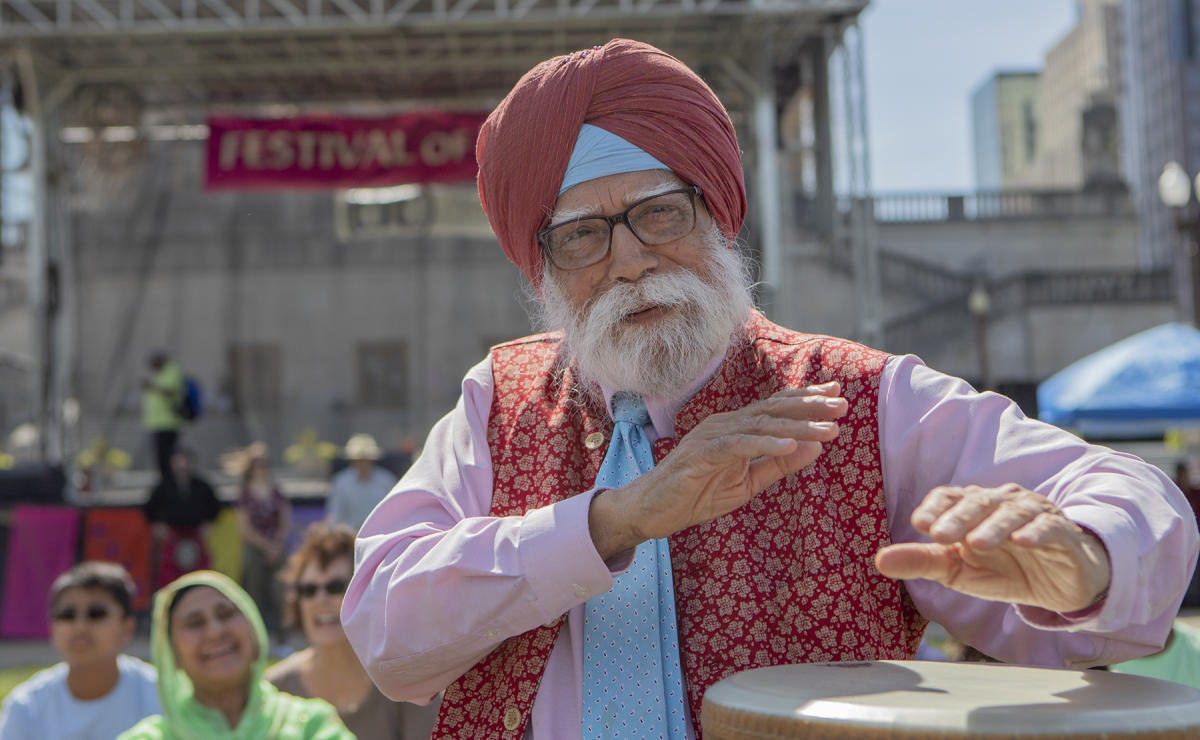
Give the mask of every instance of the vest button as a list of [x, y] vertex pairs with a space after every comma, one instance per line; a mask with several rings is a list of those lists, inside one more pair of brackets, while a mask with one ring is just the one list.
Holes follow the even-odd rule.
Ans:
[[505, 711], [503, 718], [503, 723], [506, 729], [510, 731], [515, 731], [519, 726], [521, 722], [521, 712], [515, 707], [510, 706]]
[[590, 450], [594, 450], [600, 447], [604, 443], [605, 435], [601, 432], [595, 432], [588, 434], [584, 441], [585, 447]]

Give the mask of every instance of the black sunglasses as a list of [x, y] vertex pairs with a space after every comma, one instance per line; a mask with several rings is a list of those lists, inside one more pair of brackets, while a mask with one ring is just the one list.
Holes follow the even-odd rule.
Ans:
[[332, 579], [322, 583], [301, 583], [296, 585], [296, 590], [299, 597], [305, 599], [315, 598], [322, 589], [325, 594], [332, 596], [339, 596], [344, 594], [348, 586], [348, 580], [344, 579]]
[[113, 612], [106, 606], [98, 604], [94, 604], [81, 611], [72, 606], [68, 606], [57, 610], [53, 613], [53, 620], [57, 622], [62, 622], [75, 621], [79, 616], [89, 622], [96, 622], [104, 620]]

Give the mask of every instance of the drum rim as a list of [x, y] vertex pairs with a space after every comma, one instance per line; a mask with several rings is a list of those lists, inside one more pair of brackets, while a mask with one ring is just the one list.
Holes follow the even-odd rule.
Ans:
[[[702, 710], [703, 727], [707, 730], [710, 723], [728, 724], [724, 715], [732, 713], [759, 714], [778, 724], [789, 724], [798, 727], [855, 728], [861, 730], [902, 727], [905, 732], [947, 733], [948, 737], [1016, 735], [1033, 738], [1041, 736], [1117, 736], [1128, 733], [1142, 734], [1200, 728], [1200, 691], [1173, 682], [1126, 674], [1018, 664], [950, 663], [927, 661], [859, 661], [784, 665], [747, 670], [728, 677], [710, 687], [705, 693]], [[935, 688], [938, 680], [947, 680], [946, 673], [985, 670], [1012, 675], [1013, 669], [1080, 676], [1079, 689], [1101, 682], [1116, 690], [1137, 685], [1146, 691], [1165, 692], [1167, 700], [1174, 694], [1178, 701], [1150, 707], [1120, 705], [1064, 712], [1070, 702], [1029, 705], [1028, 714], [1038, 725], [1021, 731], [1011, 726], [1011, 716], [1002, 721], [999, 713], [979, 713], [977, 708], [957, 712], [944, 706], [923, 707], [882, 704], [857, 704], [838, 700], [838, 695], [805, 699], [800, 696], [802, 712], [794, 700], [790, 709], [762, 701], [761, 687], [751, 685], [761, 679], [769, 685], [782, 685], [818, 668], [876, 668], [886, 665], [915, 672], [923, 685]], [[746, 708], [756, 697], [760, 701], [753, 711]], [[1151, 687], [1147, 682], [1156, 682], [1159, 686]]]

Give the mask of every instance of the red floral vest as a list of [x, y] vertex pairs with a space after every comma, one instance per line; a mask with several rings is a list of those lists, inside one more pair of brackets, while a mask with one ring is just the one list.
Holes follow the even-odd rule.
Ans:
[[[737, 409], [782, 389], [838, 380], [851, 410], [840, 422], [840, 434], [813, 464], [767, 489], [745, 506], [719, 519], [678, 532], [670, 540], [683, 666], [690, 708], [698, 739], [701, 700], [708, 686], [737, 671], [788, 663], [912, 658], [925, 626], [900, 583], [882, 576], [873, 565], [875, 551], [890, 543], [880, 466], [877, 408], [879, 377], [886, 355], [846, 340], [789, 331], [755, 313], [744, 327], [747, 341], [735, 345], [714, 378], [683, 406], [676, 418], [676, 439], [659, 439], [654, 446], [656, 462], [707, 415]], [[595, 443], [597, 432], [608, 441], [612, 425], [607, 413], [579, 391], [571, 370], [560, 365], [557, 334], [530, 337], [498, 346], [492, 352], [495, 393], [487, 430], [494, 470], [493, 516], [517, 515], [591, 489], [608, 445]], [[550, 653], [566, 615], [504, 642], [445, 691], [433, 738], [521, 738]]]

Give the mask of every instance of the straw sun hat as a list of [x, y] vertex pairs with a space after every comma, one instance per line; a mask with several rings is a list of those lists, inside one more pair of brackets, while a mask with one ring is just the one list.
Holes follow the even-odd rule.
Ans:
[[348, 460], [378, 460], [381, 456], [381, 452], [374, 438], [368, 434], [355, 434], [348, 441], [344, 449], [344, 457]]

